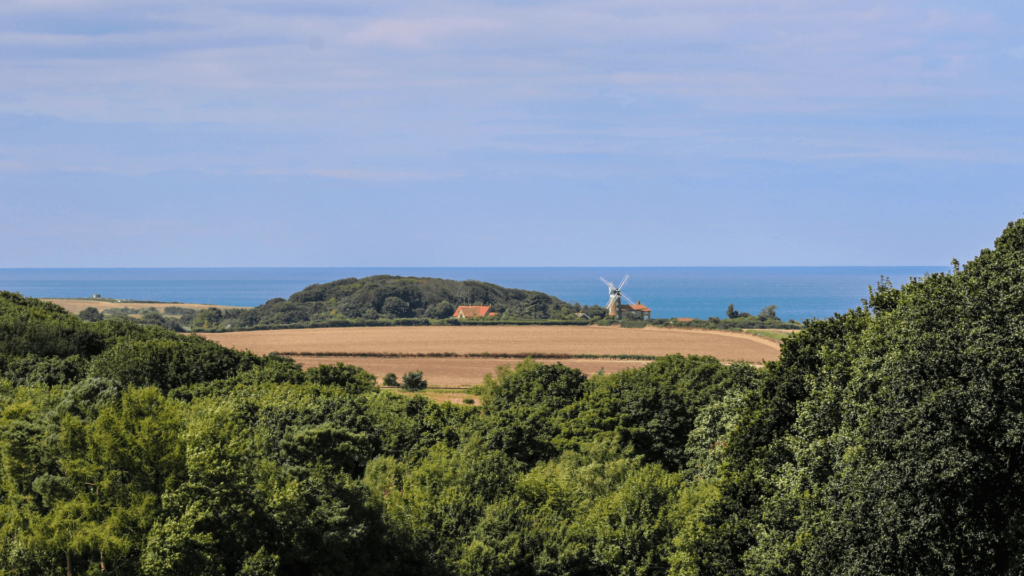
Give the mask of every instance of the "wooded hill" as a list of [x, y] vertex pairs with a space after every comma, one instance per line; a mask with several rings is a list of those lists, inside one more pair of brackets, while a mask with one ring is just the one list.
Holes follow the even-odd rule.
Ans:
[[349, 278], [323, 284], [315, 284], [291, 295], [288, 299], [276, 298], [253, 309], [233, 311], [202, 311], [191, 324], [198, 330], [225, 329], [240, 329], [265, 326], [314, 325], [346, 320], [373, 321], [387, 319], [449, 319], [459, 305], [487, 305], [504, 320], [541, 320], [557, 318], [576, 319], [570, 315], [581, 308], [541, 292], [507, 288], [493, 284], [471, 280], [461, 281], [443, 279], [380, 275], [362, 278]]

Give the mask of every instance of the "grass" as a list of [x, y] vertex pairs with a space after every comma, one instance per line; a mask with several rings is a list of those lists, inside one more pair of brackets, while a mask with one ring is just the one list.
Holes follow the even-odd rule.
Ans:
[[[409, 391], [405, 391], [397, 387], [382, 387], [379, 389], [403, 395], [422, 395], [435, 402], [448, 402], [458, 404], [480, 406], [482, 403], [482, 399], [479, 394], [478, 385], [468, 389], [464, 388], [428, 388], [424, 390], [415, 392]], [[467, 398], [473, 400], [472, 404], [466, 402]]]
[[750, 329], [745, 332], [772, 339], [780, 341], [790, 335], [778, 332], [767, 330], [758, 330]]

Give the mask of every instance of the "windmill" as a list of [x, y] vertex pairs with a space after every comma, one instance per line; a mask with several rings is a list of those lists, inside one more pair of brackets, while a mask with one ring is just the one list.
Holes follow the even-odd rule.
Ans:
[[621, 290], [628, 280], [630, 276], [626, 275], [618, 287], [603, 278], [599, 278], [608, 286], [609, 294], [609, 300], [606, 306], [608, 308], [610, 317], [619, 318], [620, 314], [619, 310], [621, 303], [621, 299], [624, 299], [631, 304], [635, 304], [629, 297], [623, 294]]

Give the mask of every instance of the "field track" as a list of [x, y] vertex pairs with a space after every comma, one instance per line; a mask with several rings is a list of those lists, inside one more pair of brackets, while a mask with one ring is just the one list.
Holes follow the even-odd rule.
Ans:
[[627, 329], [617, 327], [579, 326], [416, 326], [412, 327], [372, 327], [328, 328], [212, 333], [203, 336], [223, 345], [262, 354], [273, 352], [317, 353], [338, 355], [387, 353], [418, 354], [432, 353], [479, 354], [483, 353], [520, 355], [533, 353], [576, 355], [640, 355], [659, 356], [676, 353], [714, 356], [724, 361], [745, 361], [755, 363], [778, 358], [780, 347], [778, 343], [752, 335], [731, 332], [657, 328]]

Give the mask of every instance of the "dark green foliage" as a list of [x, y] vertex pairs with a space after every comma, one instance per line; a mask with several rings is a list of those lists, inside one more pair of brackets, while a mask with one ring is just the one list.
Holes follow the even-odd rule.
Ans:
[[509, 318], [532, 319], [556, 318], [558, 309], [570, 306], [559, 299], [537, 292], [505, 288], [492, 284], [474, 281], [458, 281], [428, 278], [385, 276], [373, 276], [359, 279], [351, 278], [324, 284], [314, 284], [286, 299], [276, 298], [257, 308], [239, 312], [230, 321], [224, 312], [221, 318], [212, 312], [200, 313], [193, 325], [198, 330], [226, 328], [229, 323], [233, 329], [267, 326], [306, 325], [342, 326], [341, 320], [353, 319], [374, 321], [381, 317], [393, 319], [426, 318], [441, 319], [450, 318], [458, 305], [491, 305], [493, 311], [506, 314]]
[[406, 391], [420, 391], [426, 389], [428, 385], [427, 381], [423, 379], [423, 374], [419, 371], [410, 371], [403, 376], [402, 381], [402, 389]]
[[31, 353], [25, 356], [13, 358], [7, 361], [1, 376], [17, 386], [22, 386], [38, 384], [52, 386], [70, 384], [79, 380], [84, 376], [88, 365], [86, 360], [77, 355], [64, 358], [58, 357], [41, 358]]
[[641, 329], [652, 324], [651, 322], [642, 320], [626, 319], [620, 320], [620, 326], [623, 328], [630, 328]]
[[352, 478], [361, 474], [369, 455], [369, 440], [355, 406], [348, 401], [349, 395], [339, 390], [336, 395], [315, 392], [316, 388], [274, 385], [248, 387], [221, 398], [196, 405], [185, 436], [187, 479], [165, 494], [163, 515], [150, 531], [140, 562], [146, 574], [180, 574], [249, 573], [277, 565], [280, 573], [363, 574], [375, 551], [367, 526], [373, 522], [364, 508], [362, 490]]
[[453, 317], [456, 307], [447, 300], [443, 300], [435, 304], [431, 304], [426, 307], [424, 314], [426, 317], [440, 319]]
[[[480, 408], [377, 390], [374, 376], [352, 365], [324, 365], [306, 371], [286, 356], [258, 357], [123, 317], [87, 324], [51, 305], [0, 292], [0, 570], [29, 574], [99, 574], [377, 574], [828, 575], [1019, 574], [1024, 566], [1024, 375], [1024, 226], [1013, 222], [992, 249], [953, 273], [928, 276], [896, 289], [883, 280], [860, 309], [809, 323], [783, 341], [781, 358], [758, 369], [740, 363], [725, 367], [712, 358], [670, 355], [641, 368], [587, 378], [580, 370], [528, 360], [486, 379]], [[716, 323], [777, 321], [770, 306], [758, 318], [740, 315]], [[242, 319], [242, 313], [225, 311], [220, 321]]]
[[458, 567], [463, 574], [659, 574], [668, 570], [672, 536], [678, 523], [673, 513], [681, 485], [680, 478], [656, 466], [644, 466], [638, 459], [613, 449], [606, 443], [585, 444], [583, 452], [568, 452], [519, 476], [512, 491], [488, 505], [458, 559]]
[[762, 321], [767, 321], [771, 320], [780, 321], [776, 314], [777, 305], [770, 305], [762, 309], [762, 311], [758, 314], [758, 318]]
[[79, 317], [83, 320], [89, 322], [93, 322], [103, 320], [103, 316], [96, 307], [87, 307], [79, 313]]
[[124, 306], [120, 308], [108, 308], [102, 313], [106, 316], [113, 317], [126, 317], [132, 315], [136, 315], [141, 313], [140, 309], [135, 308], [131, 308], [127, 306]]
[[398, 383], [397, 376], [393, 373], [388, 372], [384, 377], [382, 385], [385, 387], [397, 387]]
[[126, 385], [145, 386], [155, 386], [165, 391], [196, 383], [227, 378], [256, 365], [256, 357], [250, 354], [227, 349], [197, 336], [152, 340], [122, 339], [98, 356], [90, 366], [89, 375], [116, 380]]
[[408, 303], [400, 298], [393, 296], [389, 296], [385, 300], [381, 307], [381, 312], [390, 317], [404, 317], [410, 314], [411, 311]]
[[672, 471], [682, 470], [687, 464], [686, 445], [699, 411], [735, 388], [748, 389], [755, 380], [755, 369], [743, 364], [724, 366], [712, 357], [705, 357], [672, 355], [661, 358], [640, 369], [625, 370], [609, 376], [591, 378], [585, 395], [580, 401], [572, 419], [565, 426], [559, 439], [566, 446], [576, 446], [578, 438], [586, 441], [606, 433], [614, 434], [615, 441], [623, 447], [630, 446], [635, 453], [644, 456], [646, 461], [655, 462]]
[[444, 574], [459, 561], [463, 549], [470, 541], [470, 531], [483, 515], [488, 505], [509, 492], [516, 477], [516, 468], [506, 455], [496, 450], [489, 450], [478, 442], [469, 442], [455, 449], [442, 445], [435, 445], [417, 466], [410, 467], [390, 457], [380, 458], [372, 462], [367, 470], [365, 482], [387, 529], [386, 537], [393, 554], [397, 556], [397, 574]]
[[142, 324], [149, 324], [159, 326], [177, 332], [184, 332], [184, 328], [179, 323], [172, 319], [164, 316], [156, 312], [150, 311], [142, 315], [142, 316], [138, 321]]
[[22, 297], [20, 294], [0, 291], [0, 357], [34, 355], [46, 357], [56, 356], [61, 357], [76, 355], [90, 357], [100, 352], [103, 347], [102, 339], [86, 324], [55, 304]]
[[726, 314], [727, 318], [734, 319], [740, 317], [740, 313], [735, 309], [733, 304], [729, 304], [727, 308]]
[[[722, 319], [715, 317], [711, 317], [706, 320], [695, 319], [684, 326], [695, 328], [733, 330], [750, 329], [786, 329], [791, 330], [803, 328], [793, 321], [785, 322], [776, 317], [768, 316], [768, 314], [775, 314], [775, 306], [770, 306], [761, 311], [765, 316], [754, 316], [746, 312], [738, 313], [733, 317]], [[664, 320], [655, 320], [655, 325], [672, 325]]]
[[182, 312], [179, 318], [179, 322], [182, 326], [186, 327], [190, 327], [193, 325], [196, 315], [196, 311], [190, 309]]
[[223, 318], [223, 314], [220, 309], [212, 307], [198, 312], [192, 320], [192, 327], [198, 329], [207, 329], [218, 326]]
[[339, 363], [332, 365], [325, 364], [306, 370], [305, 375], [306, 383], [337, 387], [353, 394], [359, 394], [376, 390], [376, 377], [359, 367]]
[[558, 364], [546, 365], [527, 359], [511, 370], [499, 367], [497, 379], [488, 378], [485, 382], [484, 399], [484, 412], [488, 417], [484, 431], [487, 444], [520, 461], [531, 464], [558, 454], [553, 442], [570, 416], [572, 405], [584, 396], [587, 378], [581, 371]]
[[[795, 554], [812, 573], [901, 573], [912, 569], [922, 573], [1009, 574], [1021, 571], [1022, 484], [1020, 455], [1024, 450], [1024, 336], [1018, 328], [1024, 323], [1024, 221], [1011, 223], [995, 246], [957, 272], [931, 276], [897, 290], [883, 284], [867, 303], [877, 312], [869, 328], [826, 357], [821, 376], [814, 380], [792, 430], [795, 468], [784, 471], [783, 481], [808, 488], [812, 497], [779, 492], [770, 503], [771, 512], [796, 509], [804, 521], [790, 524], [775, 542], [760, 542], [753, 556], [760, 566], [771, 567]], [[801, 539], [794, 551], [780, 554], [795, 539]]]

